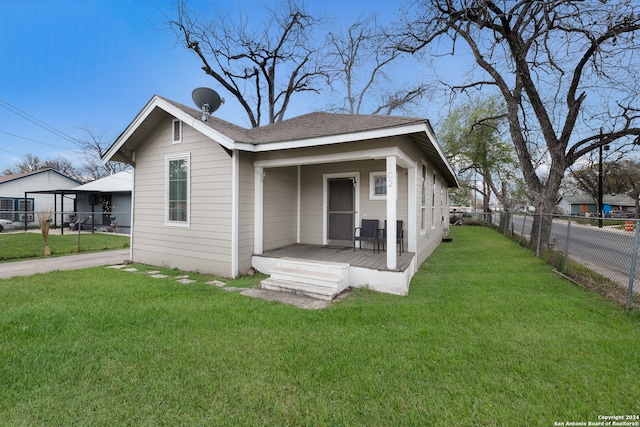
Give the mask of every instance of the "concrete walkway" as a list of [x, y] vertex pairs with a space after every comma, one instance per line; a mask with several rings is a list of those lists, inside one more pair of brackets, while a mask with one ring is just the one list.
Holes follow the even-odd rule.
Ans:
[[21, 261], [0, 263], [0, 279], [7, 279], [17, 276], [28, 276], [33, 274], [42, 273], [59, 270], [74, 270], [105, 265], [121, 264], [125, 262], [129, 259], [129, 248], [122, 250], [114, 250], [81, 254], [26, 260]]

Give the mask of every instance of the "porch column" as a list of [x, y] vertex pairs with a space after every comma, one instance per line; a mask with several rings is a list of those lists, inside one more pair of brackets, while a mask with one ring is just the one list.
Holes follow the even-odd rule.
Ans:
[[386, 239], [387, 253], [387, 269], [391, 270], [396, 269], [397, 264], [396, 249], [396, 231], [397, 209], [396, 205], [397, 193], [397, 181], [396, 160], [396, 156], [386, 156], [386, 162], [387, 206], [387, 235]]
[[254, 254], [258, 255], [263, 253], [263, 187], [264, 171], [263, 167], [254, 167]]

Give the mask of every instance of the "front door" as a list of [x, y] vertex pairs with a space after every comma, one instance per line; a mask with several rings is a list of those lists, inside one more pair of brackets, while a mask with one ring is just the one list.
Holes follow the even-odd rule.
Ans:
[[328, 221], [327, 228], [329, 244], [351, 246], [353, 241], [355, 208], [354, 183], [354, 178], [330, 178], [328, 181], [328, 213], [327, 217]]

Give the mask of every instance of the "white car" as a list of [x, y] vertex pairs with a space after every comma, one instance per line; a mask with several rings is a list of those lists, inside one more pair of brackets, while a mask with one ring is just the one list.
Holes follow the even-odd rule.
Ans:
[[14, 224], [10, 221], [5, 219], [0, 219], [0, 232], [4, 231], [5, 230], [10, 230], [14, 228]]

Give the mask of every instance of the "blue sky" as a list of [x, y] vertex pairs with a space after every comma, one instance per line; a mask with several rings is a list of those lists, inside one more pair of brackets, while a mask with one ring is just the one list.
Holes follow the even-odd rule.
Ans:
[[[0, 87], [0, 171], [13, 166], [29, 152], [43, 159], [66, 157], [73, 158], [76, 147], [73, 143], [36, 125], [33, 121], [15, 113], [15, 108], [71, 137], [82, 138], [82, 127], [104, 133], [110, 143], [118, 136], [153, 95], [158, 94], [188, 105], [192, 105], [191, 90], [204, 85], [218, 90], [228, 101], [215, 113], [219, 117], [246, 127], [246, 119], [212, 78], [205, 75], [197, 58], [178, 43], [174, 35], [167, 29], [162, 10], [172, 17], [176, 2], [168, 0], [0, 0], [0, 62], [2, 83]], [[344, 24], [345, 28], [358, 17], [374, 11], [383, 17], [393, 17], [401, 2], [392, 0], [307, 0], [306, 4], [311, 13], [317, 11]], [[265, 2], [255, 0], [229, 1], [215, 1], [217, 7], [234, 9], [263, 10]], [[200, 10], [210, 10], [212, 2], [201, 0], [190, 0], [190, 7]], [[308, 112], [289, 110], [287, 117]]]

